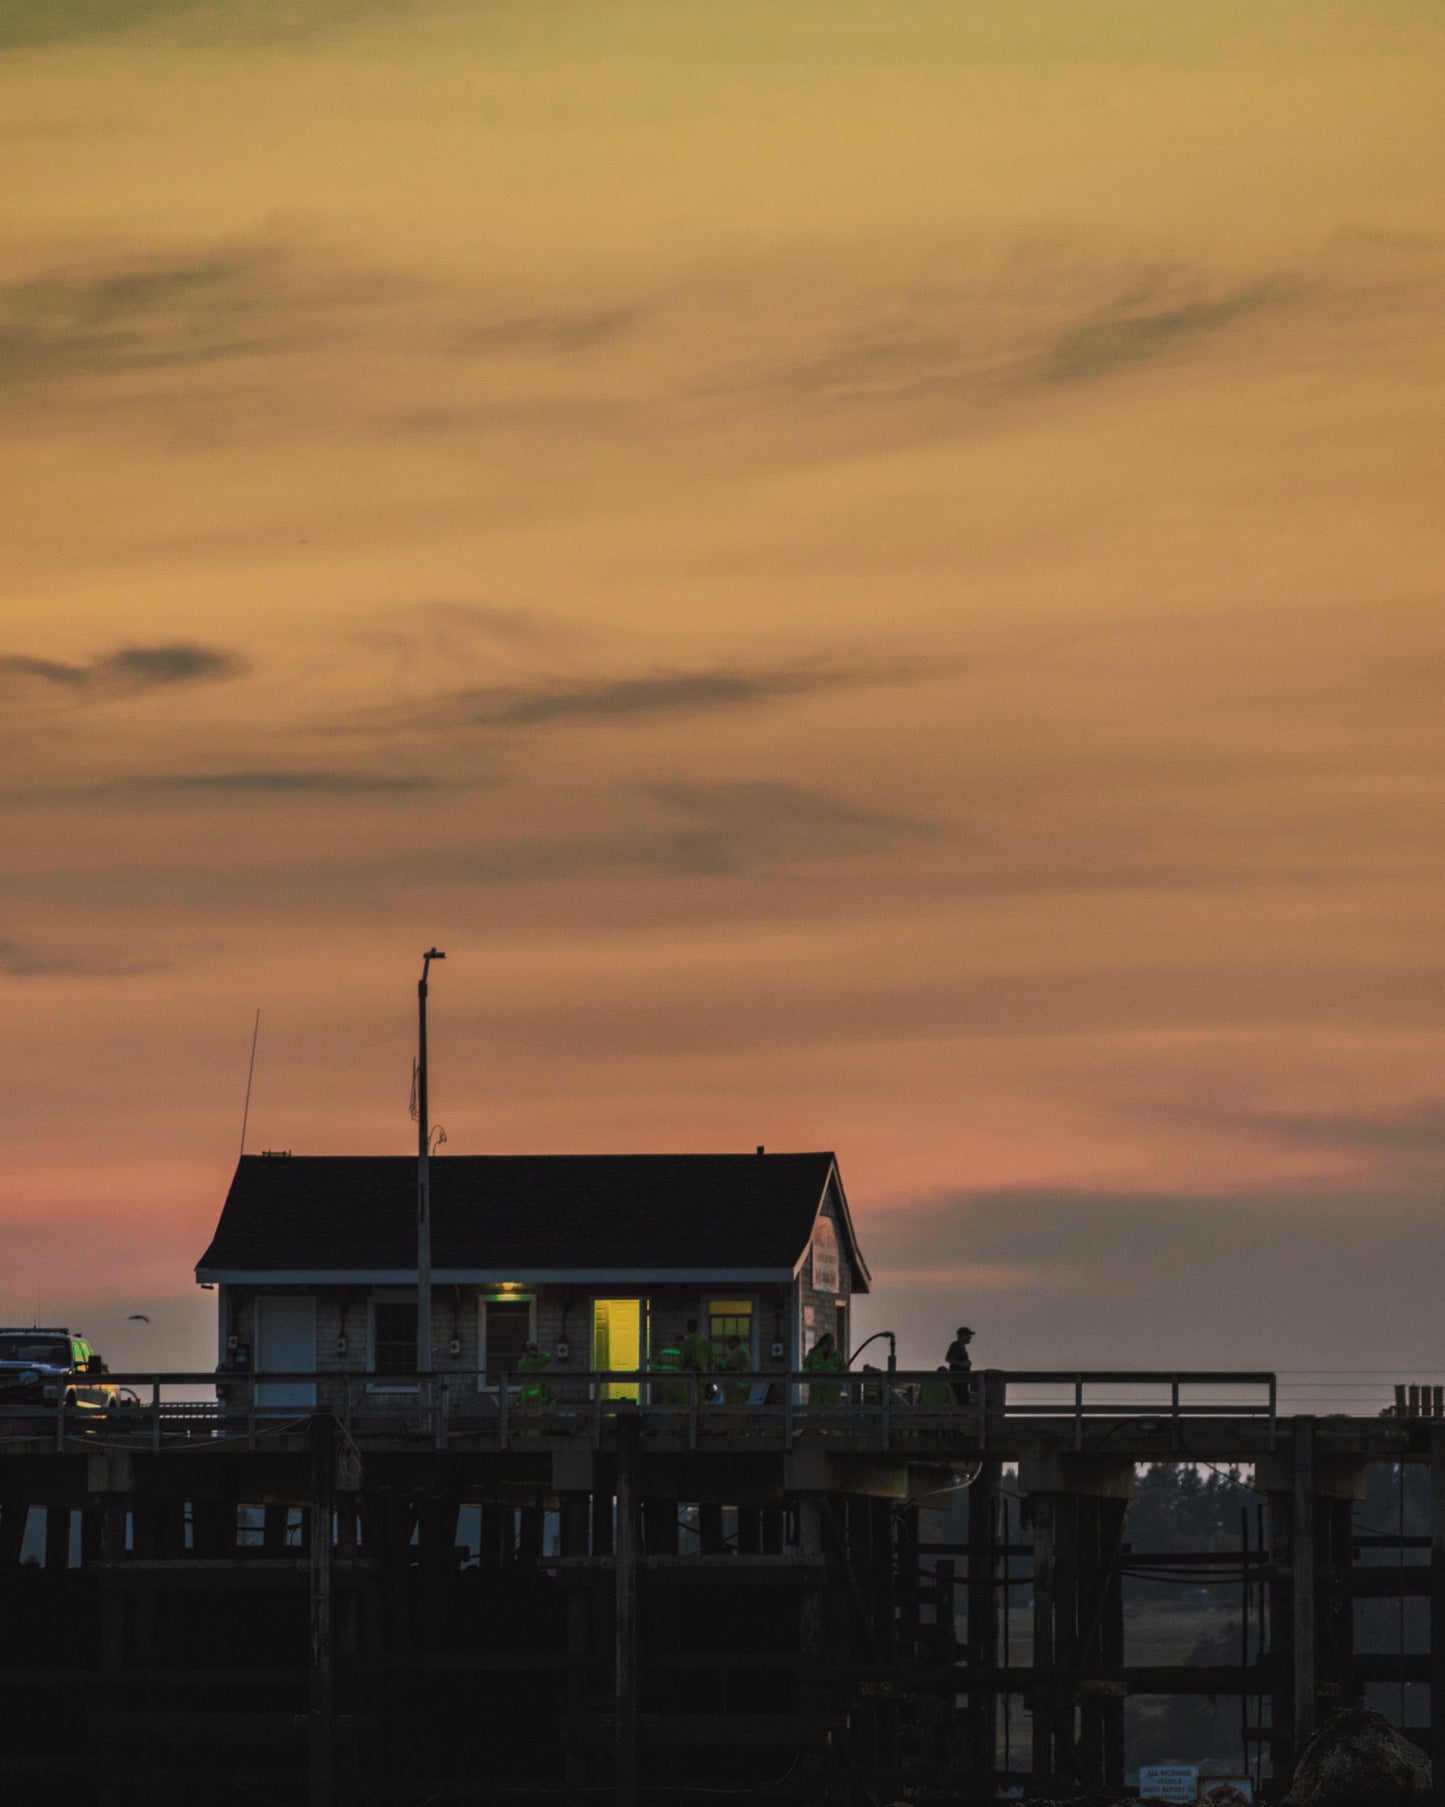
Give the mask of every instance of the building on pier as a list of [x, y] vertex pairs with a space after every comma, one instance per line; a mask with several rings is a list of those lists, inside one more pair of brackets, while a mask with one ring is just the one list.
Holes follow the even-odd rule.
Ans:
[[[225, 1368], [363, 1376], [369, 1389], [405, 1391], [419, 1371], [456, 1375], [454, 1410], [468, 1389], [483, 1394], [516, 1368], [525, 1343], [534, 1339], [550, 1357], [552, 1374], [642, 1371], [696, 1319], [717, 1350], [738, 1334], [756, 1372], [795, 1370], [825, 1331], [847, 1349], [851, 1300], [869, 1288], [835, 1158], [830, 1153], [765, 1154], [447, 1157], [431, 1168], [433, 1271], [431, 1360], [416, 1347], [416, 1161], [399, 1157], [242, 1157], [211, 1243], [196, 1268], [198, 1282], [218, 1288], [220, 1361]], [[272, 1404], [316, 1404], [315, 1385], [276, 1382]]]

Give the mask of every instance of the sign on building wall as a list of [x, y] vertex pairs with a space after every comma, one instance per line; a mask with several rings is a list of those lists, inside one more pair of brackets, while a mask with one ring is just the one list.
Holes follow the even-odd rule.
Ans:
[[837, 1241], [833, 1224], [829, 1219], [820, 1217], [815, 1224], [812, 1242], [812, 1284], [815, 1291], [836, 1295], [841, 1291]]
[[1177, 1803], [1195, 1803], [1199, 1776], [1198, 1765], [1158, 1765], [1139, 1767], [1139, 1794], [1141, 1799]]
[[1198, 1783], [1198, 1801], [1213, 1807], [1238, 1807], [1242, 1803], [1253, 1802], [1253, 1788], [1251, 1778], [1247, 1775], [1231, 1775], [1227, 1776], [1200, 1776]]

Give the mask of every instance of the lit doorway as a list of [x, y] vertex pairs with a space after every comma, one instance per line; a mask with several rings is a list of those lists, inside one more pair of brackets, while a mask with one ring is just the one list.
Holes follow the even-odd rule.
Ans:
[[[645, 1367], [647, 1310], [647, 1300], [632, 1298], [611, 1298], [594, 1300], [593, 1333], [593, 1369], [600, 1373], [637, 1371]], [[636, 1381], [604, 1382], [603, 1397], [609, 1399], [638, 1400], [639, 1388]]]

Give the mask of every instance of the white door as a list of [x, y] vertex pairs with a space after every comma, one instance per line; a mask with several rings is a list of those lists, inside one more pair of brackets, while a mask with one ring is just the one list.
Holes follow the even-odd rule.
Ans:
[[[314, 1296], [262, 1295], [256, 1299], [256, 1372], [314, 1372], [316, 1365], [316, 1302]], [[266, 1406], [313, 1407], [316, 1403], [314, 1382], [257, 1383], [257, 1404]]]

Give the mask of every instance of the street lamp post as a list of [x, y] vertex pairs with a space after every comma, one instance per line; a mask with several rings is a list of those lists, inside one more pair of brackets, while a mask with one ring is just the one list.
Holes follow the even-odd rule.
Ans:
[[432, 1268], [431, 1249], [431, 1220], [429, 1190], [430, 1129], [428, 1105], [426, 1005], [428, 994], [428, 974], [431, 961], [445, 958], [444, 953], [434, 947], [424, 954], [423, 974], [418, 984], [419, 1036], [417, 1075], [418, 1162], [417, 1201], [417, 1362], [419, 1374], [431, 1374], [433, 1366], [431, 1315]]

